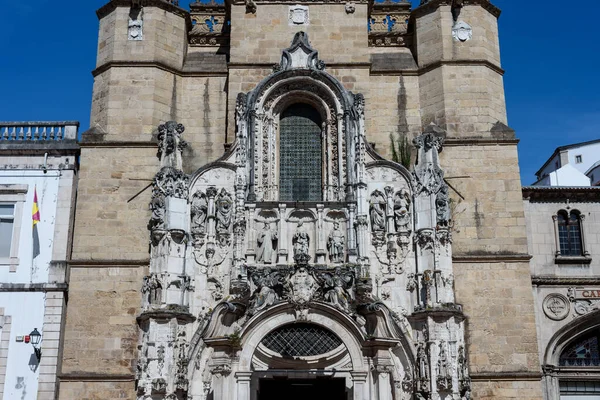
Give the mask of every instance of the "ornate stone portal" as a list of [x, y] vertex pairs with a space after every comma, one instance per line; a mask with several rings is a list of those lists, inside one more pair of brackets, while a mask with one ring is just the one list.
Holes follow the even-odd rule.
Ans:
[[[470, 399], [470, 380], [466, 363], [463, 310], [454, 302], [449, 194], [438, 159], [446, 134], [433, 124], [413, 142], [419, 153], [413, 172], [379, 157], [367, 143], [363, 95], [350, 93], [329, 73], [302, 31], [283, 53], [281, 64], [251, 92], [238, 94], [236, 110], [236, 141], [231, 150], [215, 163], [205, 165], [189, 176], [182, 171], [183, 127], [172, 121], [159, 127], [159, 154], [162, 166], [154, 181], [149, 228], [151, 247], [150, 275], [143, 281], [144, 311], [139, 317], [140, 337], [137, 385], [139, 399], [255, 399], [260, 379], [272, 377], [276, 369], [297, 370], [309, 377], [327, 372], [330, 377], [345, 378], [352, 399]], [[278, 201], [280, 151], [277, 147], [281, 112], [298, 102], [312, 106], [322, 116], [322, 201], [300, 202]], [[331, 345], [314, 348], [315, 334]]]

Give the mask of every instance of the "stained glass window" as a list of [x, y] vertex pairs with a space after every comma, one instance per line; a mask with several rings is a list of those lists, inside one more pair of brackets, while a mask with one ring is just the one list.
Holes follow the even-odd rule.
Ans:
[[558, 224], [560, 248], [560, 254], [563, 256], [582, 256], [581, 227], [579, 214], [575, 211], [573, 211], [568, 215], [566, 211], [560, 211], [557, 216], [558, 220]]
[[305, 104], [294, 104], [285, 110], [281, 115], [280, 130], [280, 201], [320, 201], [322, 197], [322, 164], [321, 117], [315, 109]]
[[600, 353], [598, 343], [598, 336], [595, 332], [594, 334], [575, 341], [564, 350], [560, 357], [560, 366], [593, 366], [595, 367], [600, 366]]

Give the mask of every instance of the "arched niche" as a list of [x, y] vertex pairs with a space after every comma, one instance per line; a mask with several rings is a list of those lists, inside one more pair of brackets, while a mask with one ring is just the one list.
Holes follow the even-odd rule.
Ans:
[[[284, 50], [280, 70], [273, 73], [260, 82], [255, 89], [248, 93], [239, 95], [236, 107], [237, 140], [240, 144], [237, 159], [239, 166], [243, 166], [247, 169], [249, 190], [248, 198], [253, 201], [279, 201], [278, 184], [279, 148], [278, 144], [280, 115], [289, 106], [296, 103], [303, 103], [314, 107], [319, 113], [323, 122], [322, 133], [323, 155], [323, 201], [343, 201], [347, 195], [348, 185], [355, 183], [354, 159], [359, 135], [364, 133], [364, 98], [345, 89], [339, 81], [323, 70], [324, 66], [318, 59], [318, 53], [311, 48], [306, 34], [300, 32], [294, 39], [291, 47]], [[288, 54], [302, 50], [310, 56], [306, 65], [295, 65]]]

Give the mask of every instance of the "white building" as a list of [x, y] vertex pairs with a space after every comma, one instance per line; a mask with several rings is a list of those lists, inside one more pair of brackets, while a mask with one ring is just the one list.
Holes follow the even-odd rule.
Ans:
[[[67, 257], [70, 250], [71, 225], [75, 196], [76, 171], [78, 167], [79, 147], [77, 143], [78, 122], [58, 122], [8, 123], [0, 122], [0, 396], [4, 399], [54, 399], [56, 391], [56, 374], [60, 349], [60, 336], [67, 286], [65, 278]], [[34, 258], [33, 205], [36, 191], [40, 218], [37, 228], [39, 240], [39, 253]], [[36, 329], [42, 336], [36, 352], [29, 336]]]
[[[600, 139], [591, 141], [579, 143], [558, 147], [542, 167], [536, 174], [537, 180], [532, 186], [570, 186], [574, 187], [583, 186], [592, 186], [600, 180], [600, 171], [598, 162], [600, 159]], [[595, 175], [592, 179], [592, 177], [595, 171]]]
[[600, 178], [600, 140], [588, 142], [559, 147], [537, 174], [538, 180], [532, 187], [523, 187], [523, 194], [528, 237], [529, 253], [532, 257], [531, 270], [535, 309], [540, 363], [543, 373], [545, 400], [600, 399], [600, 234], [600, 188], [596, 187]]

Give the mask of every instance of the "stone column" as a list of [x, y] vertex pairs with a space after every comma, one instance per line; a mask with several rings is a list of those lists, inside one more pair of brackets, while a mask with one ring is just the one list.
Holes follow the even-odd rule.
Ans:
[[250, 204], [246, 207], [248, 207], [247, 217], [248, 225], [248, 244], [246, 252], [245, 251], [247, 264], [253, 264], [256, 260], [256, 227], [255, 214], [256, 204]]
[[287, 222], [285, 219], [286, 208], [286, 204], [279, 204], [279, 219], [280, 217], [279, 226], [278, 257], [277, 264], [286, 264], [288, 259], [287, 238]]
[[317, 207], [316, 235], [316, 263], [321, 264], [326, 263], [327, 256], [327, 252], [325, 248], [324, 222], [323, 218], [324, 208], [324, 204], [318, 204]]
[[353, 391], [354, 395], [353, 400], [369, 400], [370, 398], [368, 385], [367, 381], [368, 373], [366, 372], [351, 372], [352, 377], [353, 381]]
[[[235, 374], [236, 380], [236, 389], [237, 397], [235, 400], [250, 400], [251, 396], [251, 382], [252, 372], [238, 372]], [[232, 400], [234, 399], [221, 399], [224, 400]]]
[[348, 262], [352, 263], [356, 263], [357, 259], [356, 238], [355, 224], [356, 218], [356, 205], [352, 204], [348, 204], [348, 213], [347, 236], [348, 258]]

